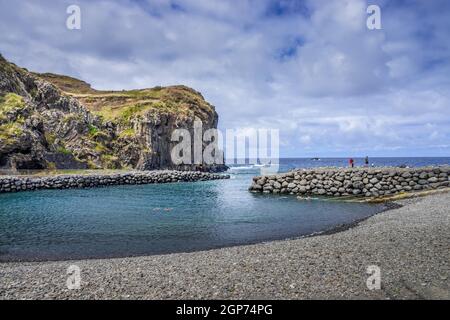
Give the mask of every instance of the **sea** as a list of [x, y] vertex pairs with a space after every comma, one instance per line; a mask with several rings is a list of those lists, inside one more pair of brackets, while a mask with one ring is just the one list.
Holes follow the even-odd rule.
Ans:
[[[385, 204], [352, 203], [325, 198], [298, 199], [294, 196], [255, 194], [248, 191], [253, 177], [261, 173], [261, 166], [253, 164], [229, 164], [230, 179], [224, 180], [181, 183], [119, 186], [91, 189], [45, 190], [0, 194], [0, 262], [13, 261], [39, 261], [122, 257], [188, 252], [308, 236], [330, 231], [376, 214], [386, 209]], [[280, 160], [280, 173], [299, 168], [328, 167], [343, 167], [348, 165], [348, 158], [326, 158], [320, 159], [290, 158]], [[370, 165], [375, 167], [392, 166], [411, 167], [450, 164], [450, 157], [418, 158], [370, 158]], [[355, 158], [356, 167], [364, 164], [364, 159]]]

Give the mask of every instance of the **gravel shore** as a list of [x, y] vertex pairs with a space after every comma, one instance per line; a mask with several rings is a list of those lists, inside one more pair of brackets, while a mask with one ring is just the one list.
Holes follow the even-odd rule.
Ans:
[[[383, 212], [360, 223], [351, 229], [333, 234], [293, 240], [280, 241], [191, 253], [119, 259], [25, 263], [0, 263], [0, 299], [242, 299], [312, 299], [316, 298], [335, 299], [450, 299], [450, 192], [421, 198], [398, 201], [403, 207]], [[81, 267], [81, 289], [68, 290], [66, 286], [67, 269], [71, 264]], [[369, 276], [366, 272], [369, 265], [377, 265], [381, 271], [381, 290], [371, 290], [367, 288], [366, 281]]]

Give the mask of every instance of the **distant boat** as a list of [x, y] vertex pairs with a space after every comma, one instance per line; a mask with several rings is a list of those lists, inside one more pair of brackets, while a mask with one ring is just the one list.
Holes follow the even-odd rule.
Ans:
[[232, 167], [234, 166], [230, 167], [229, 171], [230, 170], [250, 170], [254, 167], [250, 165], [251, 166], [236, 166]]
[[258, 160], [257, 159], [257, 164], [254, 164], [253, 167], [270, 167], [271, 165], [271, 161], [268, 162], [270, 163], [264, 164], [260, 164], [262, 163]]
[[318, 158], [311, 158], [311, 160], [315, 161], [319, 161], [322, 159]]
[[252, 166], [257, 167], [270, 167], [271, 165], [271, 163], [267, 163], [269, 164], [255, 164]]

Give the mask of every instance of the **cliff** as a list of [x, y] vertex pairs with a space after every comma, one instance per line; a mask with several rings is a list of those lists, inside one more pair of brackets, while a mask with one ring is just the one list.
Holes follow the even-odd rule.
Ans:
[[124, 168], [144, 170], [162, 169], [221, 171], [225, 169], [224, 165], [200, 166], [191, 165], [183, 166], [173, 166], [169, 154], [176, 142], [171, 142], [172, 131], [177, 128], [185, 128], [192, 131], [194, 120], [202, 120], [204, 130], [217, 127], [218, 116], [213, 106], [206, 102], [202, 95], [194, 90], [184, 86], [158, 87], [150, 89], [123, 91], [97, 91], [85, 82], [71, 77], [46, 73], [42, 74], [32, 73], [7, 61], [0, 54], [0, 168], [14, 169], [91, 168], [104, 168], [115, 169]]

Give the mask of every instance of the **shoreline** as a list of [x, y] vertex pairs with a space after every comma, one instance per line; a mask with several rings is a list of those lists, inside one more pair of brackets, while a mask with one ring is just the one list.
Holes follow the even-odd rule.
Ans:
[[356, 227], [365, 221], [373, 217], [387, 212], [391, 210], [399, 209], [403, 207], [404, 206], [400, 204], [395, 202], [386, 202], [388, 203], [384, 203], [385, 207], [384, 209], [370, 216], [365, 217], [346, 224], [342, 224], [321, 232], [314, 233], [303, 237], [297, 238], [298, 239], [311, 237], [320, 236], [331, 235], [340, 233]]
[[[450, 299], [448, 248], [450, 237], [449, 192], [399, 201], [400, 206], [374, 215], [343, 230], [312, 236], [195, 252], [125, 258], [82, 260], [47, 262], [7, 262], [0, 264], [0, 299], [26, 298], [51, 299], [208, 299], [293, 299], [302, 298], [351, 299], [355, 298], [374, 299], [432, 298]], [[370, 291], [365, 286], [367, 265], [380, 265], [383, 277], [381, 290]], [[65, 286], [67, 267], [72, 264], [79, 265], [82, 271], [82, 289], [69, 291]]]
[[322, 231], [319, 231], [308, 234], [283, 238], [276, 238], [246, 243], [214, 247], [202, 250], [184, 251], [164, 253], [152, 254], [121, 256], [110, 256], [102, 257], [82, 258], [52, 259], [42, 260], [36, 259], [18, 260], [10, 259], [0, 260], [0, 268], [2, 264], [15, 263], [47, 263], [56, 262], [85, 261], [95, 260], [96, 261], [116, 259], [142, 258], [156, 256], [163, 256], [175, 254], [185, 254], [201, 252], [205, 252], [230, 248], [256, 245], [282, 241], [288, 241], [304, 239], [312, 237], [316, 237], [324, 235], [330, 235], [345, 231], [358, 226], [359, 224], [372, 217], [390, 210], [401, 208], [402, 205], [392, 202], [387, 202], [383, 204], [385, 208], [371, 215], [346, 223], [340, 224]]

